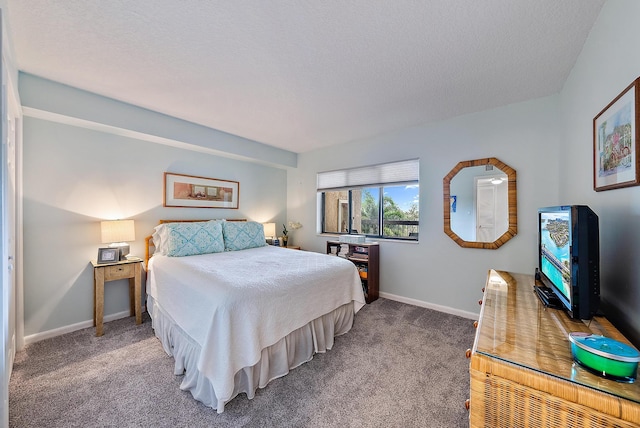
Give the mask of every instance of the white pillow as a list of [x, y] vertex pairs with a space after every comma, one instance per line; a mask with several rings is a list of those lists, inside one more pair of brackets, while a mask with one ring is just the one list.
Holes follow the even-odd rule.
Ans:
[[160, 224], [154, 228], [154, 233], [153, 231], [152, 236], [154, 247], [154, 255], [166, 255], [166, 245], [167, 239], [166, 235], [167, 231], [166, 228], [166, 224]]

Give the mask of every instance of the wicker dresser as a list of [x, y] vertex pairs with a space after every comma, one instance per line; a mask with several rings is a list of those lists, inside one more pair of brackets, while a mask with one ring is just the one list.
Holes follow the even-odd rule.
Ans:
[[596, 317], [588, 323], [571, 319], [562, 311], [544, 308], [533, 291], [534, 276], [490, 270], [487, 278], [474, 345], [470, 353], [470, 427], [510, 428], [515, 427], [566, 427], [570, 428], [595, 427], [640, 427], [640, 378], [633, 383], [621, 383], [599, 377], [574, 364], [572, 359], [568, 334], [575, 331], [593, 332], [629, 343], [604, 317]]

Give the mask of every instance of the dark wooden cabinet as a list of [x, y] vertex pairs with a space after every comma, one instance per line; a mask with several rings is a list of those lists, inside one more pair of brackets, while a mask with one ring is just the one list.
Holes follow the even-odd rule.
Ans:
[[326, 250], [327, 254], [335, 255], [343, 257], [354, 263], [358, 269], [364, 292], [367, 304], [375, 301], [379, 295], [379, 247], [378, 243], [350, 243], [335, 241], [328, 241]]

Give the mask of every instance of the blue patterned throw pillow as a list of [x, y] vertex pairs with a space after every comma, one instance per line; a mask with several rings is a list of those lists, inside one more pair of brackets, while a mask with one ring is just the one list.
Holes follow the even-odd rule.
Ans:
[[206, 222], [170, 223], [166, 225], [166, 253], [168, 256], [177, 257], [201, 254], [216, 253], [224, 251], [224, 242], [221, 223], [216, 221], [210, 221]]
[[247, 222], [228, 222], [223, 223], [223, 232], [225, 249], [228, 251], [233, 251], [259, 247], [266, 246], [263, 225], [259, 223], [251, 221]]

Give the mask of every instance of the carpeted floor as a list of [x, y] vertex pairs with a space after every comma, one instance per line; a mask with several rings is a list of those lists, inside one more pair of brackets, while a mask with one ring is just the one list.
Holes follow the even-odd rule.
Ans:
[[468, 427], [468, 414], [463, 404], [469, 394], [468, 361], [463, 353], [472, 346], [475, 331], [470, 320], [381, 298], [358, 312], [353, 330], [338, 338], [332, 350], [293, 370], [285, 377], [272, 381], [266, 388], [258, 390], [254, 399], [249, 401], [243, 393], [225, 406], [225, 412], [220, 414], [194, 400], [190, 393], [179, 390], [182, 377], [173, 375], [173, 359], [165, 354], [153, 333], [148, 316], [142, 326], [136, 326], [132, 317], [106, 323], [104, 336], [95, 338], [93, 327], [29, 345], [17, 355], [10, 384], [10, 427], [391, 427]]

